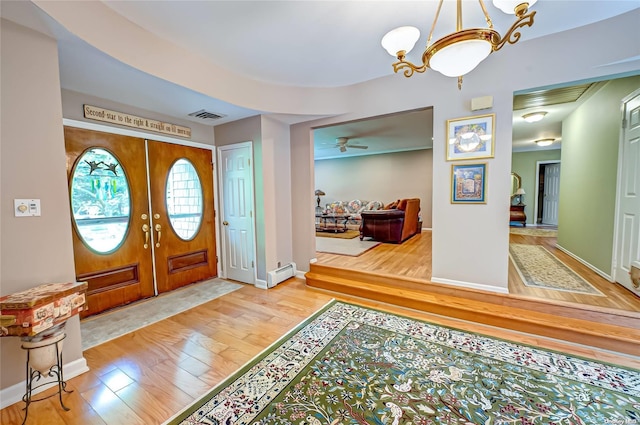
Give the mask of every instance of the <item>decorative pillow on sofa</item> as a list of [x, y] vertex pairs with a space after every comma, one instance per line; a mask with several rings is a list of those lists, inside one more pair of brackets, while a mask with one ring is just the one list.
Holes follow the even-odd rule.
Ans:
[[362, 203], [359, 199], [355, 199], [348, 202], [347, 206], [350, 213], [358, 213], [361, 211], [362, 207]]
[[382, 202], [378, 201], [372, 201], [368, 202], [365, 208], [365, 210], [378, 210], [383, 208], [384, 206], [384, 204]]
[[400, 200], [397, 200], [389, 204], [384, 206], [384, 208], [385, 210], [396, 209], [398, 208], [398, 203], [399, 205]]
[[343, 214], [347, 212], [347, 208], [344, 202], [342, 201], [335, 201], [327, 205], [326, 212], [329, 214]]

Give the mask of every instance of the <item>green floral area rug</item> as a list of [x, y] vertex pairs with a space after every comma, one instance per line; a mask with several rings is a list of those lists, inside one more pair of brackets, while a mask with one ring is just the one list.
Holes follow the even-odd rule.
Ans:
[[200, 400], [170, 420], [170, 424], [353, 425], [508, 424], [640, 424], [640, 370], [611, 365], [479, 335], [345, 303], [334, 301], [288, 334]]

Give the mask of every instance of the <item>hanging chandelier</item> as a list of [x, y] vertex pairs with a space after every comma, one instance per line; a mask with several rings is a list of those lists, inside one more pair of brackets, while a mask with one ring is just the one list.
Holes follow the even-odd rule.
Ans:
[[420, 31], [416, 27], [404, 26], [390, 31], [382, 38], [382, 45], [387, 52], [399, 60], [393, 64], [394, 72], [404, 70], [405, 77], [411, 77], [415, 72], [424, 73], [428, 67], [450, 77], [458, 77], [458, 89], [462, 84], [462, 77], [473, 69], [494, 51], [500, 50], [506, 43], [515, 44], [521, 37], [519, 29], [525, 26], [533, 26], [535, 11], [529, 12], [529, 8], [538, 0], [493, 0], [494, 5], [507, 14], [515, 14], [516, 20], [503, 37], [493, 28], [493, 24], [484, 4], [483, 0], [478, 0], [488, 26], [487, 28], [475, 28], [463, 29], [462, 16], [462, 0], [456, 0], [457, 5], [456, 16], [456, 31], [443, 37], [431, 44], [433, 34], [441, 9], [444, 0], [440, 0], [434, 20], [427, 41], [427, 46], [422, 56], [422, 65], [417, 66], [405, 59], [406, 54], [413, 48], [420, 35]]

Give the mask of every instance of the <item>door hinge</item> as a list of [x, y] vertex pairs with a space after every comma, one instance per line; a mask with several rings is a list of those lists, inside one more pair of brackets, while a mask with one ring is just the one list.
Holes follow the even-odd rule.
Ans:
[[249, 211], [249, 214], [250, 218], [254, 218], [252, 216], [252, 211]]
[[622, 123], [622, 128], [625, 129], [626, 129], [627, 123], [626, 118], [623, 118]]
[[251, 160], [252, 159], [248, 158], [248, 166], [251, 166]]
[[219, 258], [220, 257], [216, 256], [216, 263], [219, 263]]
[[254, 268], [254, 262], [252, 259], [251, 263], [251, 267]]

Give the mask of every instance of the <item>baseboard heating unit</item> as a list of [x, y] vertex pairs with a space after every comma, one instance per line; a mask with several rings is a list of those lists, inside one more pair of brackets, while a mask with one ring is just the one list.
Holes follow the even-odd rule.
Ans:
[[296, 264], [292, 262], [286, 265], [269, 272], [268, 271], [267, 278], [267, 288], [271, 288], [284, 281], [296, 275]]

